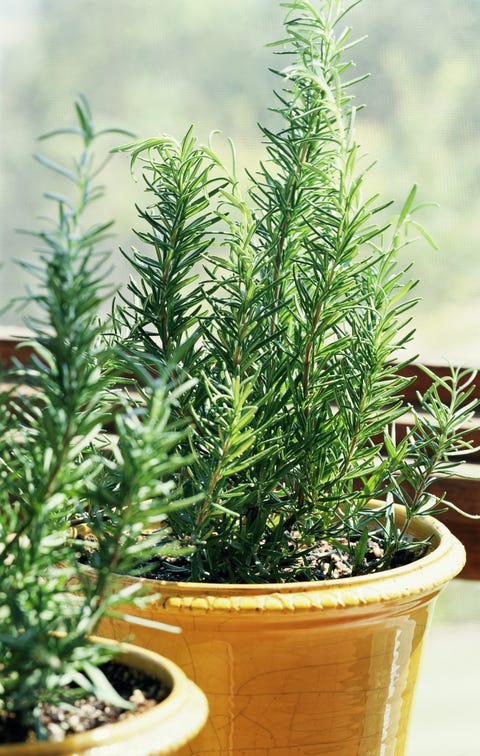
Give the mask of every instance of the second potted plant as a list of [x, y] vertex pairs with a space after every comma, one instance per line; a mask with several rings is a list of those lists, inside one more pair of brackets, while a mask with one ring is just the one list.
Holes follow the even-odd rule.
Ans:
[[[54, 196], [58, 219], [34, 235], [41, 243], [40, 262], [31, 268], [40, 282], [40, 290], [27, 298], [37, 307], [30, 317], [32, 359], [25, 367], [18, 363], [3, 375], [0, 418], [0, 754], [48, 756], [98, 753], [146, 756], [177, 753], [202, 727], [208, 714], [205, 696], [175, 664], [153, 652], [92, 637], [102, 617], [141, 599], [139, 583], [134, 581], [123, 591], [115, 584], [117, 570], [131, 573], [159, 547], [155, 536], [138, 538], [152, 523], [160, 521], [169, 509], [189, 504], [175, 485], [175, 472], [186, 462], [174, 450], [185, 431], [170, 416], [175, 397], [160, 378], [144, 387], [142, 408], [116, 389], [120, 359], [105, 336], [99, 315], [104, 271], [98, 245], [105, 241], [106, 224], [83, 228], [83, 211], [100, 193], [94, 184], [91, 143], [94, 139], [87, 102], [81, 98], [77, 104], [82, 151], [71, 178], [77, 189], [74, 201]], [[97, 572], [95, 583], [86, 578], [79, 562], [83, 544], [79, 536], [85, 511], [96, 536]], [[115, 411], [116, 441], [107, 444], [103, 429]], [[108, 505], [108, 522], [102, 515]]]

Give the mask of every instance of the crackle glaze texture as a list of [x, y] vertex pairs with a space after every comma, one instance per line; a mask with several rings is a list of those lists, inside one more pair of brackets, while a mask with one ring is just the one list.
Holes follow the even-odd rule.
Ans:
[[430, 518], [418, 518], [413, 529], [416, 536], [432, 538], [432, 550], [427, 556], [411, 565], [377, 575], [321, 583], [244, 585], [176, 584], [150, 581], [152, 592], [161, 593], [142, 615], [181, 626], [182, 635], [171, 635], [120, 622], [106, 621], [101, 630], [110, 637], [123, 638], [131, 632], [137, 644], [160, 651], [175, 661], [206, 692], [211, 714], [205, 729], [183, 750], [181, 754], [267, 756], [398, 756], [404, 753], [409, 715], [425, 630], [429, 622], [435, 600], [445, 583], [459, 572], [464, 562], [464, 548], [441, 524]]
[[184, 750], [185, 744], [197, 734], [207, 719], [208, 705], [203, 693], [178, 667], [169, 660], [151, 652], [125, 644], [125, 652], [118, 657], [124, 664], [144, 671], [166, 682], [172, 690], [170, 694], [164, 701], [144, 713], [115, 724], [103, 726], [87, 732], [67, 737], [64, 741], [57, 743], [50, 742], [0, 746], [0, 756], [171, 756], [189, 752]]

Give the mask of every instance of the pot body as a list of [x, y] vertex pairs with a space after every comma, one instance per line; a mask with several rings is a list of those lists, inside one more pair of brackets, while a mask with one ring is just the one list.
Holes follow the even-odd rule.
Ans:
[[186, 743], [197, 734], [204, 725], [208, 715], [208, 705], [204, 693], [172, 662], [157, 653], [123, 643], [122, 651], [116, 658], [121, 664], [141, 670], [162, 680], [171, 688], [171, 692], [166, 699], [145, 713], [134, 715], [118, 723], [107, 725], [76, 735], [69, 736], [62, 742], [46, 742], [26, 744], [13, 744], [0, 745], [0, 756], [164, 756], [182, 753]]
[[432, 551], [413, 564], [374, 575], [317, 583], [245, 585], [222, 585], [151, 582], [151, 590], [161, 594], [142, 613], [145, 617], [179, 625], [184, 632], [176, 636], [109, 619], [101, 627], [102, 634], [120, 639], [132, 633], [136, 643], [151, 648], [161, 647], [207, 694], [211, 714], [207, 725], [183, 754], [261, 756], [374, 756], [404, 753], [408, 722], [424, 636], [436, 598], [444, 585], [462, 569], [465, 555], [462, 545], [436, 519], [418, 518], [412, 528], [418, 538], [432, 538]]

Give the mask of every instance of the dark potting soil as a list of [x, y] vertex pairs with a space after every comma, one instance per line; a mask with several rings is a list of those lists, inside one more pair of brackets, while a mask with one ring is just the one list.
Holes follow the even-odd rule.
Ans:
[[[318, 581], [345, 578], [367, 573], [371, 574], [413, 563], [425, 555], [429, 547], [427, 542], [413, 544], [407, 535], [402, 544], [386, 565], [384, 545], [380, 536], [373, 536], [368, 538], [361, 564], [356, 564], [352, 551], [358, 541], [353, 540], [349, 543], [346, 538], [337, 538], [335, 543], [322, 539], [309, 549], [300, 549], [304, 553], [299, 554], [287, 565], [282, 568], [281, 573], [284, 577], [283, 582]], [[141, 576], [145, 579], [171, 581], [189, 581], [190, 576], [189, 556], [173, 555], [151, 560], [141, 571]], [[89, 565], [92, 551], [90, 544], [94, 539], [91, 534], [84, 538], [86, 546], [81, 560]], [[290, 531], [288, 535], [292, 543], [292, 552], [298, 549], [299, 533]], [[233, 582], [229, 578], [226, 582]]]
[[[342, 549], [341, 545], [347, 545], [346, 539], [337, 539], [338, 547], [333, 547], [329, 541], [321, 540], [282, 572], [288, 581], [309, 581], [346, 578], [356, 574], [371, 573], [375, 572], [375, 564], [381, 564], [386, 552], [380, 541], [370, 538], [367, 543], [364, 557], [360, 566], [355, 565], [350, 552]], [[188, 580], [189, 567], [188, 558], [174, 556], [165, 558], [146, 566], [146, 571], [142, 572], [142, 576], [149, 579], [172, 581]], [[425, 555], [429, 544], [419, 544], [412, 548], [407, 542], [404, 548], [397, 551], [388, 566], [391, 569], [412, 563]]]
[[[132, 716], [140, 714], [158, 704], [168, 696], [170, 691], [165, 684], [147, 673], [110, 661], [101, 667], [116, 691], [125, 699], [134, 705], [133, 709], [123, 709], [104, 702], [90, 695], [78, 699], [68, 705], [46, 704], [39, 704], [41, 721], [47, 735], [46, 740], [61, 742], [66, 736], [91, 730], [104, 725], [113, 724]], [[22, 726], [13, 715], [0, 714], [0, 744], [11, 743], [30, 743], [37, 742], [36, 734]]]

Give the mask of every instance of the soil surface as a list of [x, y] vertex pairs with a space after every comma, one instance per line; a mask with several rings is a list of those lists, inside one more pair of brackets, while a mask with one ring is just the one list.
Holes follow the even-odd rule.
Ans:
[[[288, 568], [284, 570], [285, 577], [297, 581], [303, 581], [335, 579], [351, 577], [352, 575], [375, 572], [375, 565], [381, 565], [385, 554], [384, 546], [376, 539], [370, 538], [367, 543], [364, 556], [360, 566], [354, 564], [352, 556], [349, 550], [340, 548], [342, 544], [346, 547], [347, 539], [337, 539], [338, 547], [333, 547], [330, 542], [322, 540], [300, 557]], [[188, 558], [183, 557], [167, 557], [146, 566], [146, 571], [142, 572], [142, 576], [150, 579], [171, 581], [188, 580]], [[399, 549], [387, 567], [391, 569], [412, 563], [422, 557], [426, 552], [428, 546], [421, 544], [411, 547], [406, 540], [405, 548]]]
[[[83, 732], [105, 725], [111, 724], [141, 713], [151, 708], [167, 697], [170, 691], [161, 681], [141, 671], [113, 662], [109, 662], [101, 667], [117, 692], [125, 699], [133, 704], [135, 708], [126, 710], [106, 703], [90, 695], [78, 699], [72, 704], [63, 706], [54, 704], [40, 704], [41, 721], [47, 735], [46, 740], [55, 741], [62, 741], [66, 736]], [[37, 742], [36, 734], [21, 726], [14, 716], [0, 713], [0, 744], [6, 743]]]
[[[368, 538], [362, 559], [356, 563], [354, 554], [359, 541], [354, 539], [348, 542], [346, 538], [337, 537], [333, 546], [331, 541], [320, 540], [309, 548], [299, 548], [300, 534], [295, 531], [289, 531], [287, 535], [291, 543], [291, 551], [297, 555], [283, 567], [281, 573], [284, 578], [281, 582], [316, 581], [345, 578], [368, 573], [372, 574], [412, 563], [424, 556], [428, 550], [428, 543], [414, 543], [408, 535], [404, 537], [396, 552], [387, 559], [382, 535], [374, 534]], [[141, 574], [144, 579], [172, 581], [190, 581], [190, 565], [188, 556], [178, 556], [173, 555], [155, 559], [144, 565]], [[86, 546], [81, 559], [86, 564], [90, 563], [92, 550], [91, 543], [94, 539], [90, 533], [83, 537]]]

